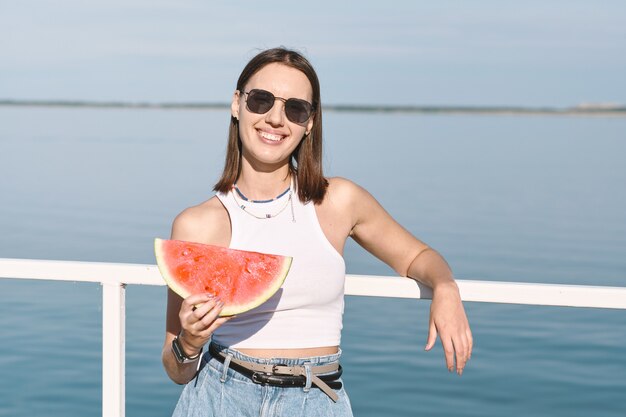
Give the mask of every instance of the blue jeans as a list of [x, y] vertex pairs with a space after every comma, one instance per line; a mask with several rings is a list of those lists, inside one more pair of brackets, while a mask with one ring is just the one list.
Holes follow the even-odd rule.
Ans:
[[[305, 387], [282, 387], [256, 384], [245, 376], [225, 366], [206, 352], [201, 360], [200, 369], [196, 377], [185, 386], [172, 417], [246, 417], [292, 417], [296, 416], [305, 417], [353, 417], [349, 399], [343, 387], [335, 392], [340, 396], [336, 404], [324, 392], [314, 386], [309, 389]], [[312, 366], [329, 364], [338, 361], [341, 353], [323, 356], [294, 359], [283, 358], [263, 359], [247, 356], [236, 350], [218, 346], [221, 351], [237, 359], [260, 364], [283, 364], [289, 366], [311, 364]]]

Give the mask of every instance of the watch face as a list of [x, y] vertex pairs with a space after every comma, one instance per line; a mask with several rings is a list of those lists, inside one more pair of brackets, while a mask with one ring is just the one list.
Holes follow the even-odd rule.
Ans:
[[202, 350], [198, 354], [191, 358], [186, 355], [177, 337], [175, 337], [172, 342], [172, 350], [174, 355], [176, 359], [179, 363], [185, 363], [194, 361], [200, 357]]
[[175, 337], [172, 342], [172, 350], [174, 354], [175, 357], [179, 363], [183, 363], [188, 359], [184, 354], [177, 337]]

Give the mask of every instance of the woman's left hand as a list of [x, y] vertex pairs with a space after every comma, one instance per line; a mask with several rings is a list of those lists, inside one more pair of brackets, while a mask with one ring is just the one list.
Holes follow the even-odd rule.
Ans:
[[[347, 180], [336, 178], [330, 180], [327, 195], [320, 209], [327, 212], [328, 218], [340, 219], [347, 224], [337, 222], [325, 224], [324, 230], [331, 230], [338, 235], [343, 231], [348, 230], [350, 235], [356, 242], [390, 266], [400, 275], [409, 277], [433, 289], [433, 298], [430, 315], [429, 333], [425, 349], [431, 350], [439, 333], [444, 349], [447, 367], [451, 372], [455, 367], [460, 376], [471, 355], [473, 342], [470, 328], [452, 272], [444, 258], [436, 251], [417, 239], [408, 231], [398, 224], [366, 190]], [[345, 241], [340, 239], [339, 243], [343, 245]]]
[[473, 343], [472, 334], [456, 283], [450, 282], [440, 284], [433, 290], [433, 294], [430, 312], [428, 339], [425, 348], [426, 352], [431, 350], [435, 344], [438, 333], [442, 343], [447, 367], [451, 373], [456, 366], [457, 375], [462, 375], [463, 370], [472, 353]]

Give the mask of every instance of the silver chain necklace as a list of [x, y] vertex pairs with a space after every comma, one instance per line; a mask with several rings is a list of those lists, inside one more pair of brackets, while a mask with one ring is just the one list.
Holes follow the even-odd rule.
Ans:
[[293, 182], [288, 190], [288, 193], [283, 193], [276, 198], [266, 202], [271, 202], [276, 201], [283, 197], [286, 194], [288, 195], [287, 201], [276, 212], [272, 213], [268, 213], [258, 214], [250, 210], [250, 206], [246, 203], [255, 202], [254, 200], [238, 200], [236, 194], [241, 193], [234, 185], [231, 194], [233, 199], [239, 208], [249, 215], [260, 220], [269, 219], [276, 217], [282, 213], [289, 205], [291, 209], [292, 222], [296, 223], [293, 203]]

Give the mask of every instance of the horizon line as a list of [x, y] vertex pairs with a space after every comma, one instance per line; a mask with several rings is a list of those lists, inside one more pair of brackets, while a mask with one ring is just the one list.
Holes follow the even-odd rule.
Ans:
[[[607, 103], [584, 103], [574, 106], [565, 107], [543, 106], [512, 106], [450, 105], [395, 105], [373, 104], [323, 104], [323, 110], [328, 111], [366, 113], [405, 113], [428, 114], [438, 113], [445, 114], [457, 114], [548, 115], [589, 116], [609, 116], [626, 117], [626, 105]], [[205, 110], [230, 109], [230, 103], [222, 102], [179, 102], [117, 101], [66, 100], [0, 99], [0, 106], [37, 107], [95, 108], [114, 108], [176, 110]]]

